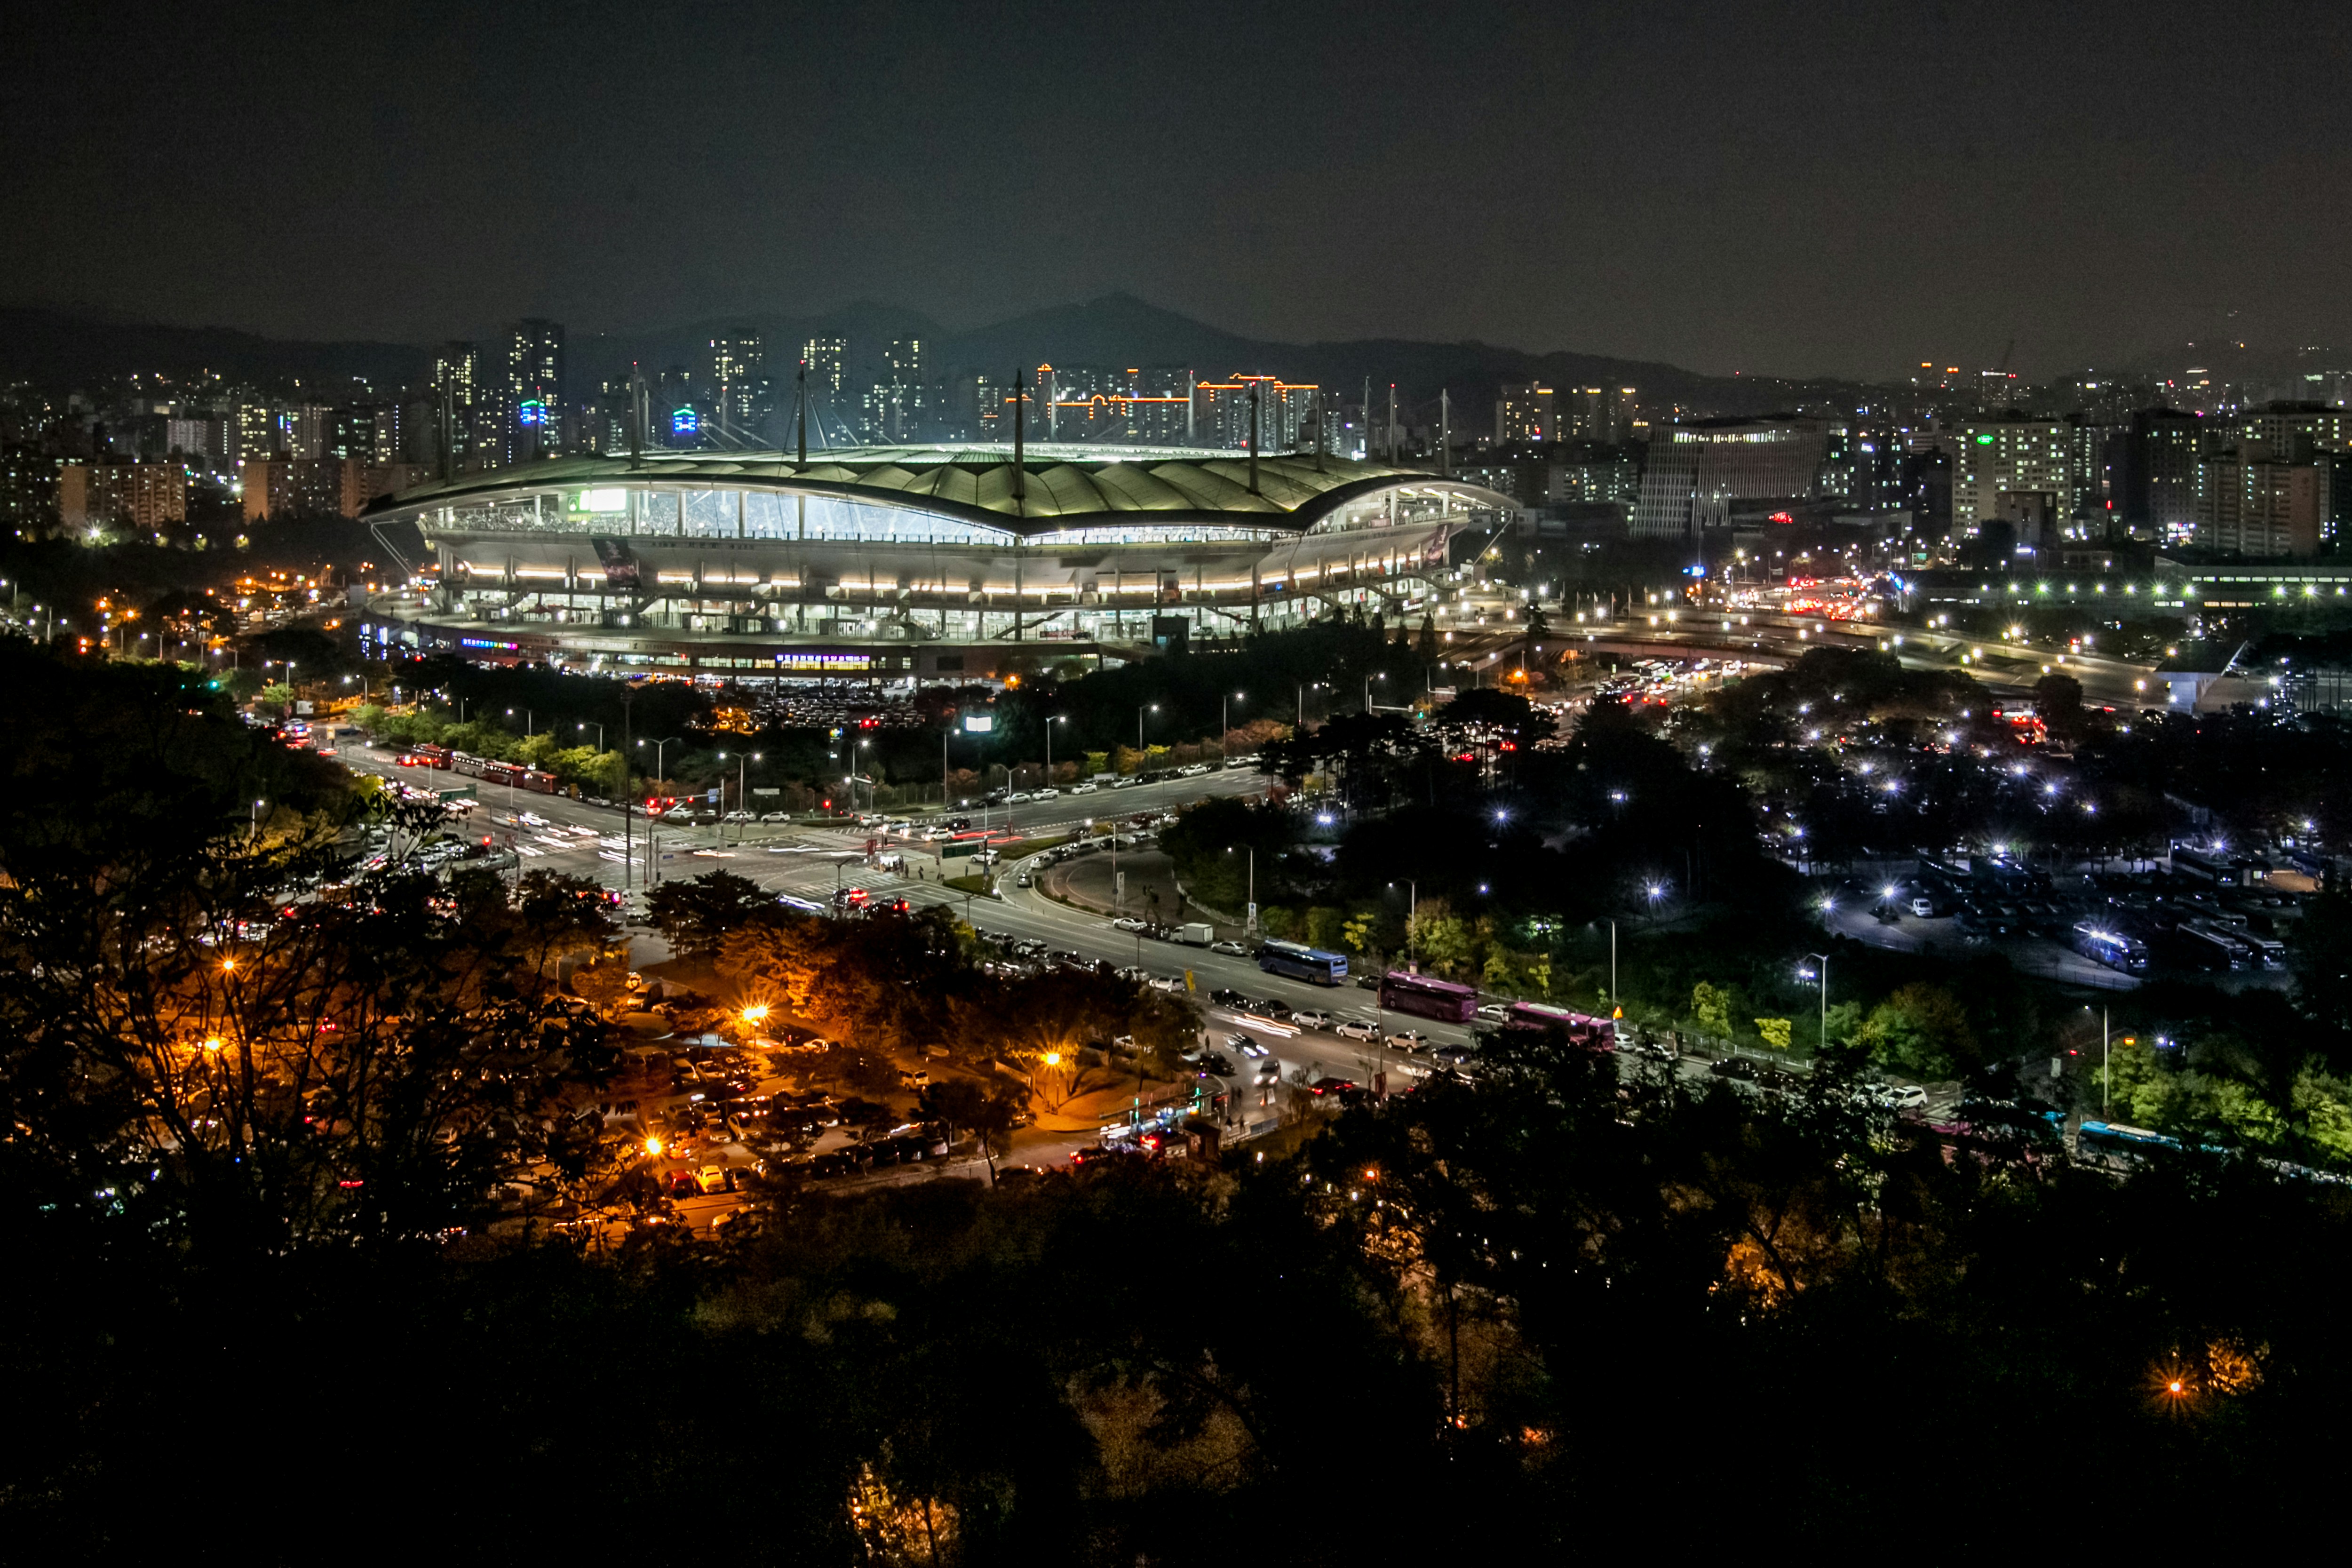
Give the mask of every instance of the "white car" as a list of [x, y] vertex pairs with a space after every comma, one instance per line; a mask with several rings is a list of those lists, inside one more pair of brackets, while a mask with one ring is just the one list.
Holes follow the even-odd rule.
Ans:
[[1916, 1085], [1888, 1087], [1878, 1095], [1880, 1104], [1893, 1110], [1911, 1110], [1924, 1107], [1927, 1098], [1925, 1089]]
[[759, 819], [762, 824], [788, 824], [792, 819], [791, 813], [784, 811], [772, 811], [761, 815]]
[[1006, 795], [1004, 804], [1009, 805], [1028, 803], [1034, 798], [1028, 791], [1014, 791]]
[[1342, 1038], [1368, 1042], [1379, 1037], [1379, 1031], [1376, 1026], [1369, 1021], [1351, 1019], [1336, 1024], [1333, 1032]]
[[1069, 792], [1072, 795], [1097, 793], [1102, 786], [1093, 782], [1086, 782], [1072, 786]]
[[1034, 792], [1031, 798], [1034, 800], [1045, 800], [1057, 798], [1062, 792], [1056, 787], [1047, 786]]
[[755, 815], [748, 811], [738, 809], [724, 814], [721, 821], [731, 824], [749, 824], [757, 821]]
[[1160, 992], [1172, 994], [1181, 994], [1185, 988], [1183, 981], [1180, 978], [1166, 976], [1156, 976], [1146, 982], [1151, 989]]
[[1148, 929], [1148, 922], [1139, 918], [1130, 916], [1122, 916], [1114, 919], [1111, 922], [1115, 929], [1126, 931], [1140, 931]]
[[548, 819], [535, 813], [527, 811], [520, 814], [520, 819], [524, 825], [535, 827], [548, 826]]
[[1113, 781], [1110, 786], [1114, 791], [1132, 787], [1142, 782], [1139, 778], [1132, 775], [1127, 775]]
[[1249, 949], [1238, 941], [1228, 939], [1211, 942], [1209, 952], [1235, 956], [1248, 956]]
[[1476, 1007], [1474, 1014], [1475, 1017], [1491, 1022], [1501, 1023], [1507, 1020], [1508, 1011], [1504, 1005], [1497, 1004], [1485, 1004]]
[[1209, 765], [1202, 763], [1197, 763], [1180, 769], [1180, 776], [1190, 777], [1205, 775], [1213, 771]]
[[1302, 1029], [1329, 1030], [1333, 1026], [1333, 1021], [1329, 1015], [1320, 1011], [1309, 1009], [1292, 1013], [1289, 1020], [1292, 1025]]

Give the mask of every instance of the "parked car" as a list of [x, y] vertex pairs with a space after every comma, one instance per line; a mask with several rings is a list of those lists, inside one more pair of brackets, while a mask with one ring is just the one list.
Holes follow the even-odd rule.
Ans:
[[1069, 792], [1072, 795], [1097, 793], [1102, 786], [1091, 781], [1073, 785]]
[[1248, 999], [1241, 992], [1229, 988], [1215, 988], [1210, 994], [1210, 1001], [1216, 1005], [1229, 1007], [1242, 1007], [1247, 1005]]
[[1209, 952], [1235, 956], [1247, 956], [1250, 951], [1244, 944], [1237, 941], [1228, 939], [1213, 942], [1209, 944]]
[[1148, 929], [1148, 922], [1139, 918], [1131, 916], [1121, 916], [1114, 919], [1111, 923], [1115, 929], [1126, 931], [1140, 931]]
[[1335, 1026], [1333, 1032], [1342, 1038], [1368, 1042], [1379, 1037], [1379, 1031], [1376, 1025], [1368, 1020], [1349, 1019], [1341, 1022]]
[[1310, 1009], [1289, 1014], [1289, 1021], [1293, 1026], [1302, 1029], [1329, 1030], [1332, 1026], [1332, 1020], [1329, 1015], [1321, 1011]]

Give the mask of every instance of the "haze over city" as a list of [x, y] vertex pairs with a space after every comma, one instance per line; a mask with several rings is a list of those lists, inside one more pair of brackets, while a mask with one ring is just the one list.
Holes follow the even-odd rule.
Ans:
[[575, 7], [555, 26], [530, 12], [395, 4], [354, 25], [306, 5], [246, 5], [198, 21], [183, 7], [132, 5], [57, 14], [0, 68], [16, 174], [0, 198], [5, 296], [280, 336], [431, 342], [527, 315], [614, 332], [748, 311], [807, 316], [865, 300], [962, 330], [1120, 289], [1245, 336], [1286, 342], [1400, 336], [1665, 361], [1706, 373], [1887, 378], [1925, 361], [1991, 365], [2010, 340], [2030, 373], [2149, 365], [2188, 342], [2248, 341], [2278, 350], [2352, 340], [2337, 269], [2351, 127], [2335, 74], [2352, 21], [2337, 6], [2240, 5], [2212, 47], [2186, 47], [2214, 17], [2197, 5], [1499, 5], [1470, 17], [1425, 7], [1187, 5], [1106, 19], [1097, 7], [1049, 5], [983, 20], [956, 7]]

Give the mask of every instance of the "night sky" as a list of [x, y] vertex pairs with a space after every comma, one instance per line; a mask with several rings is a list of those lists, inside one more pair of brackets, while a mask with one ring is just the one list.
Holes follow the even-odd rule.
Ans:
[[2020, 370], [2175, 358], [2182, 341], [2227, 333], [2273, 347], [2352, 343], [2346, 191], [2352, 181], [2352, 5], [2302, 4], [1300, 5], [670, 6], [58, 5], [12, 37], [0, 80], [8, 177], [0, 186], [0, 297], [296, 336], [431, 341], [543, 312], [582, 331], [637, 329], [751, 310], [803, 315], [862, 299], [909, 307], [956, 329], [1120, 289], [1239, 332], [1286, 340], [1400, 335], [1664, 359], [1706, 371], [1895, 375], [1923, 360], [1989, 365], [2014, 335]]

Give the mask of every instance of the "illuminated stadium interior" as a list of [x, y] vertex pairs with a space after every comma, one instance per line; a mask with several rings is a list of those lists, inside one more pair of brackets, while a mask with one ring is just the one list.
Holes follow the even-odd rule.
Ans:
[[571, 458], [460, 476], [385, 499], [368, 514], [379, 525], [415, 522], [430, 554], [409, 588], [369, 602], [365, 636], [415, 649], [443, 647], [484, 658], [740, 673], [858, 672], [911, 679], [986, 671], [992, 649], [1134, 652], [1295, 622], [1339, 605], [1396, 613], [1416, 605], [1456, 532], [1489, 526], [1515, 503], [1493, 491], [1416, 470], [1305, 453], [1251, 458], [1234, 452], [1028, 446], [1018, 466], [1009, 447], [869, 447], [815, 453], [803, 464], [780, 453]]

